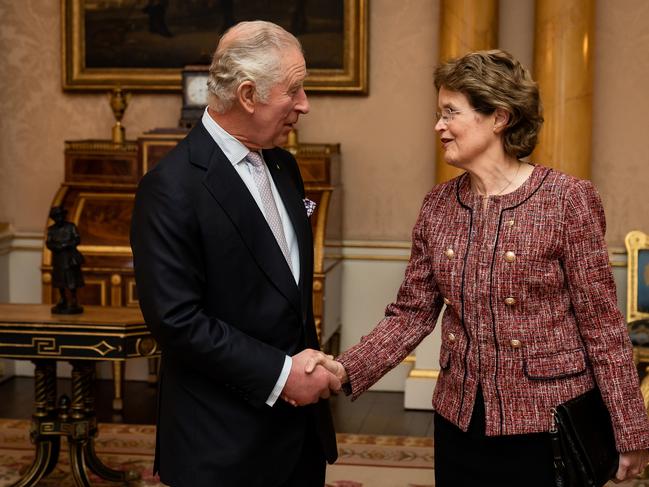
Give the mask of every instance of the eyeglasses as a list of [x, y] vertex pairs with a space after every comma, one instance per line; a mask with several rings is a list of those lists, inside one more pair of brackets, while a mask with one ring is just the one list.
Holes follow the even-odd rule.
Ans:
[[[436, 119], [435, 120], [437, 124], [440, 120], [444, 122], [443, 123], [447, 124], [453, 120], [456, 117], [454, 116], [465, 112], [458, 110], [454, 110], [450, 108], [445, 108], [440, 112], [436, 112], [435, 115]], [[470, 108], [471, 111], [476, 111], [476, 108]]]

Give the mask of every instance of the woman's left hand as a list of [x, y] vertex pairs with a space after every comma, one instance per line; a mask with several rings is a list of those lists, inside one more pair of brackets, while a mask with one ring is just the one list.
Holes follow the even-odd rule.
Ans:
[[616, 478], [612, 480], [616, 483], [636, 477], [642, 472], [649, 462], [649, 450], [637, 450], [633, 451], [620, 453], [618, 470], [615, 477]]

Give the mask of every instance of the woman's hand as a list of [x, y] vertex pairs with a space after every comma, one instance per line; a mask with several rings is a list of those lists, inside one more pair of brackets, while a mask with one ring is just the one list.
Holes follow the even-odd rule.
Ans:
[[307, 362], [305, 372], [309, 374], [313, 372], [317, 365], [321, 365], [337, 377], [341, 384], [348, 382], [348, 378], [347, 373], [344, 367], [340, 362], [336, 361], [332, 355], [327, 355], [321, 352], [320, 353], [309, 358]]
[[612, 480], [616, 483], [633, 478], [641, 474], [649, 462], [649, 450], [637, 450], [633, 451], [620, 453], [618, 470], [615, 477], [616, 478]]

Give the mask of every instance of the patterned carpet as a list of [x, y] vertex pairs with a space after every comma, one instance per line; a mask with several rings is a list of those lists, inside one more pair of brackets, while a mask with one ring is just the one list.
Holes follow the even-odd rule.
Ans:
[[[339, 461], [327, 469], [327, 487], [433, 487], [433, 456], [432, 439], [426, 438], [338, 434]], [[112, 468], [122, 470], [134, 470], [140, 473], [142, 480], [131, 483], [129, 487], [161, 487], [162, 485], [152, 471], [155, 427], [147, 425], [100, 424], [100, 436], [96, 440], [96, 449], [101, 460]], [[29, 420], [0, 420], [0, 487], [11, 485], [31, 465], [33, 458], [33, 449], [28, 436]], [[56, 468], [50, 475], [39, 483], [39, 487], [74, 487], [67, 454], [62, 453]], [[92, 486], [115, 487], [116, 483], [109, 483], [91, 475]], [[62, 443], [62, 452], [67, 448]]]
[[[434, 487], [432, 438], [338, 434], [339, 458], [336, 464], [327, 468], [326, 487]], [[148, 425], [100, 424], [100, 436], [96, 440], [96, 449], [101, 460], [110, 467], [119, 470], [134, 470], [140, 473], [141, 480], [130, 483], [129, 487], [163, 487], [152, 471], [155, 426]], [[29, 420], [10, 420], [0, 419], [0, 487], [10, 486], [31, 464], [34, 456], [28, 433], [30, 424]], [[40, 487], [74, 487], [64, 442], [57, 468], [37, 485]], [[649, 487], [649, 481], [630, 481], [620, 484], [609, 483], [606, 487]], [[91, 474], [92, 485], [99, 487], [113, 487], [117, 484], [104, 481]]]

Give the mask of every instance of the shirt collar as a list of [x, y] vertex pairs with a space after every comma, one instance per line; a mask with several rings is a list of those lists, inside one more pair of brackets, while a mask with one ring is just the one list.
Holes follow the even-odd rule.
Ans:
[[226, 131], [209, 115], [207, 106], [202, 117], [202, 122], [208, 132], [233, 166], [235, 166], [244, 160], [250, 150], [238, 140]]

